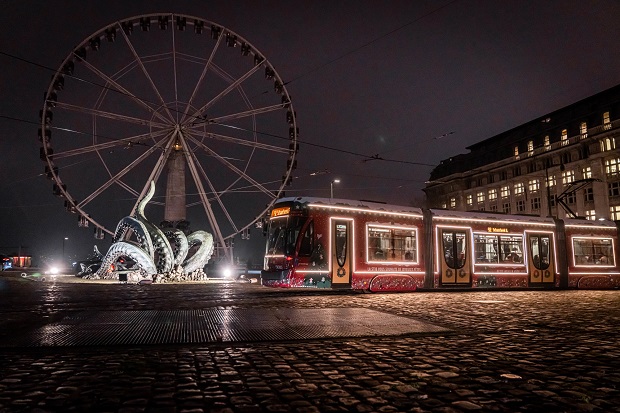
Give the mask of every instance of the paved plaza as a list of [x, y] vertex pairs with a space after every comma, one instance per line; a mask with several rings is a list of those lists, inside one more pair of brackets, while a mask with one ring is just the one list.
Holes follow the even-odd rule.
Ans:
[[81, 280], [68, 276], [40, 281], [20, 277], [18, 273], [0, 274], [0, 412], [11, 412], [465, 412], [620, 412], [620, 291], [549, 291], [421, 292], [402, 294], [365, 294], [348, 291], [286, 290], [266, 288], [256, 284], [230, 282], [136, 285]]

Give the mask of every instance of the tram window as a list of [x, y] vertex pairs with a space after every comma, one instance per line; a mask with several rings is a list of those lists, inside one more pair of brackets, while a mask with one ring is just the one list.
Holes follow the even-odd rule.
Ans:
[[498, 238], [496, 235], [476, 234], [474, 236], [474, 243], [476, 263], [499, 263], [498, 244]]
[[307, 227], [302, 237], [299, 252], [299, 256], [308, 257], [312, 254], [313, 249], [314, 226], [312, 220]]
[[523, 263], [523, 236], [513, 236], [503, 235], [499, 237], [499, 242], [501, 247], [502, 255], [502, 261], [505, 263], [509, 262], [512, 263]]
[[523, 263], [523, 236], [516, 236], [481, 234], [474, 234], [474, 239], [475, 257], [476, 263], [487, 263], [491, 264], [504, 263]]
[[533, 264], [536, 269], [543, 270], [549, 268], [550, 262], [550, 237], [546, 235], [535, 235], [530, 237], [530, 254], [532, 257]]
[[367, 226], [367, 234], [368, 256], [369, 261], [380, 260], [378, 261], [399, 262], [404, 261], [417, 262], [418, 253], [417, 248], [416, 229], [373, 226]]
[[279, 218], [271, 220], [268, 237], [267, 253], [271, 255], [290, 254], [294, 252], [296, 241], [305, 220], [304, 218], [296, 217], [290, 217], [286, 218]]
[[574, 263], [577, 265], [591, 265], [614, 266], [615, 262], [613, 252], [613, 240], [610, 238], [577, 238], [573, 238], [573, 245]]
[[466, 257], [466, 234], [463, 232], [444, 231], [442, 235], [442, 241], [445, 261], [448, 266], [453, 269], [460, 269], [465, 265]]

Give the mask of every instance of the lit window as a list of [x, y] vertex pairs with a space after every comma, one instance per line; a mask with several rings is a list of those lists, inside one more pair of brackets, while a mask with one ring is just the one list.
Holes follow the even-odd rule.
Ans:
[[501, 196], [502, 198], [506, 198], [510, 196], [510, 187], [507, 185], [501, 187]]
[[516, 195], [520, 195], [524, 193], [524, 184], [522, 183], [516, 183], [514, 186], [514, 194]]
[[410, 261], [417, 262], [417, 232], [415, 228], [400, 228], [376, 225], [370, 226], [370, 224], [367, 228], [368, 261], [380, 261], [397, 262]]
[[610, 113], [609, 112], [605, 112], [603, 115], [603, 125], [605, 130], [609, 130], [611, 127], [610, 117]]
[[585, 216], [587, 220], [591, 220], [595, 221], [596, 219], [596, 211], [594, 210], [586, 210], [585, 212]]
[[568, 140], [567, 129], [563, 129], [561, 133], [561, 142], [562, 146], [566, 145], [568, 144]]
[[609, 266], [614, 266], [615, 262], [613, 252], [613, 239], [609, 238], [584, 238], [575, 237], [573, 239], [574, 263], [577, 265], [585, 265], [590, 266], [594, 265]]
[[582, 169], [582, 173], [583, 179], [588, 179], [592, 178], [592, 174], [591, 167], [586, 167]]
[[545, 150], [549, 150], [551, 149], [550, 138], [548, 135], [544, 137], [544, 144]]
[[551, 175], [546, 178], [547, 186], [548, 187], [552, 187], [556, 185], [556, 182], [555, 175]]
[[615, 158], [617, 159], [609, 159], [605, 161], [605, 167], [606, 173], [608, 177], [616, 177], [619, 175], [620, 169], [620, 158]]
[[527, 143], [528, 149], [528, 155], [531, 156], [533, 155], [534, 151], [534, 142], [532, 141], [528, 141], [528, 145]]
[[608, 138], [601, 139], [600, 144], [601, 148], [601, 152], [603, 152], [615, 150], [616, 147], [615, 142], [615, 138], [611, 137], [612, 138], [608, 137]]
[[529, 180], [528, 184], [528, 188], [531, 193], [539, 191], [540, 187], [540, 181], [537, 179], [532, 179], [534, 180]]
[[586, 122], [581, 122], [580, 127], [580, 134], [582, 139], [586, 138], [587, 136], [587, 126]]
[[620, 205], [615, 205], [617, 206], [610, 206], [610, 219], [614, 221], [616, 221], [620, 220]]
[[450, 201], [450, 207], [454, 209], [456, 206], [456, 198], [451, 198]]
[[442, 203], [442, 208], [445, 209], [447, 209], [447, 203], [445, 202]]
[[472, 194], [468, 194], [466, 198], [467, 205], [472, 206], [473, 204], [473, 196]]
[[514, 154], [515, 158], [519, 159], [519, 148], [520, 147], [516, 146], [514, 148]]
[[485, 195], [484, 192], [478, 192], [477, 195], [477, 201], [480, 205], [480, 203], [484, 203], [485, 199]]
[[565, 171], [563, 172], [562, 173], [562, 183], [565, 185], [569, 183], [571, 183], [575, 181], [575, 175], [574, 171]]
[[493, 188], [495, 189], [490, 189], [488, 192], [488, 196], [489, 200], [493, 200], [497, 199], [497, 189]]

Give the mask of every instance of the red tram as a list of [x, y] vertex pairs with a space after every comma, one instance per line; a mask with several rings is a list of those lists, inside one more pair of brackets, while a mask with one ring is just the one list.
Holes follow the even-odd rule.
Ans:
[[620, 270], [618, 266], [618, 228], [615, 222], [547, 218], [480, 212], [464, 212], [417, 208], [349, 200], [300, 197], [280, 199], [272, 208], [265, 227], [267, 238], [265, 258], [261, 278], [263, 285], [277, 287], [343, 288], [372, 291], [406, 291], [457, 288], [473, 289], [484, 288], [589, 288], [611, 289], [620, 287]]

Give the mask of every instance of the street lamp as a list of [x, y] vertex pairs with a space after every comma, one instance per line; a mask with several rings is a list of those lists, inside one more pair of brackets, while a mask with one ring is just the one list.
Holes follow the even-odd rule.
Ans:
[[330, 182], [330, 200], [333, 199], [333, 184], [336, 183], [340, 183], [340, 181], [339, 179], [335, 179]]

